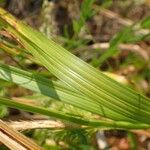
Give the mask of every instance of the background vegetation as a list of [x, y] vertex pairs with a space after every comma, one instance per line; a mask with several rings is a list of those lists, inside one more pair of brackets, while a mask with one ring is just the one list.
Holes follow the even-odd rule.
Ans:
[[[1, 9], [1, 18], [0, 65], [0, 104], [0, 116], [7, 124], [14, 125], [15, 129], [23, 131], [22, 133], [31, 138], [44, 149], [79, 149], [83, 150], [108, 149], [149, 149], [149, 141], [150, 133], [148, 129], [150, 125], [150, 112], [149, 108], [150, 104], [149, 100], [150, 94], [150, 9], [150, 4], [149, 0], [122, 0], [118, 1], [104, 0], [63, 0], [59, 1], [37, 0], [2, 0], [1, 6], [21, 20], [44, 34], [49, 40], [49, 41], [41, 34], [25, 26], [21, 22], [15, 24], [13, 20], [3, 17]], [[26, 129], [24, 125], [18, 129], [15, 123], [22, 124], [28, 123]], [[82, 62], [80, 59], [86, 62], [98, 70], [97, 71], [88, 65]], [[0, 149], [7, 149], [4, 145], [0, 145]], [[60, 47], [59, 44], [69, 51], [69, 53]], [[51, 48], [47, 46], [50, 40]], [[75, 54], [79, 59], [70, 54], [71, 53]], [[35, 123], [35, 128], [30, 126]], [[55, 41], [58, 45], [52, 42], [51, 40]], [[54, 121], [48, 123], [45, 121]], [[42, 124], [40, 128], [39, 124]]]

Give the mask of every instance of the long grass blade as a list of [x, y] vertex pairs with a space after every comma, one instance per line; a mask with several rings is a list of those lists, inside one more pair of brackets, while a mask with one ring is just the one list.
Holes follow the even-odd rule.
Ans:
[[103, 129], [145, 129], [150, 127], [150, 125], [141, 123], [133, 123], [118, 121], [99, 120], [93, 120], [76, 117], [74, 117], [70, 115], [60, 112], [43, 108], [41, 107], [33, 106], [21, 103], [4, 98], [0, 97], [0, 103], [4, 105], [8, 106], [12, 108], [15, 108], [27, 111], [29, 112], [42, 114], [47, 116], [59, 119], [68, 123], [68, 126], [72, 124], [69, 123], [72, 123], [83, 126], [91, 127], [95, 128], [95, 127]]
[[[69, 88], [65, 85], [59, 82], [49, 80], [39, 75], [35, 74], [19, 69], [18, 68], [2, 64], [0, 64], [0, 79], [2, 79], [12, 83], [16, 83], [18, 85], [26, 88], [39, 93], [46, 96], [50, 97], [54, 100], [58, 100], [82, 109], [99, 115], [102, 113], [100, 107], [98, 103], [81, 94], [75, 93], [77, 92], [70, 88]], [[86, 102], [87, 106], [85, 108], [85, 104]]]
[[4, 29], [11, 33], [24, 47], [24, 48], [28, 49], [31, 54], [38, 60], [51, 72], [58, 78], [70, 87], [74, 88], [79, 94], [83, 94], [99, 104], [101, 111], [101, 115], [107, 118], [110, 118], [114, 120], [118, 120], [132, 122], [137, 122], [146, 123], [150, 124], [150, 109], [150, 103], [149, 99], [138, 93], [126, 87], [111, 79], [102, 73], [70, 53], [62, 47], [51, 40], [47, 39], [44, 35], [36, 31], [19, 21], [2, 9], [0, 9], [1, 25]]

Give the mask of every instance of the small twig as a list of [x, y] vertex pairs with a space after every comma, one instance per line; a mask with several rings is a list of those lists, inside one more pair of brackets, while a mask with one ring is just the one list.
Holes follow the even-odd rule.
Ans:
[[32, 120], [28, 121], [15, 121], [5, 122], [5, 123], [10, 125], [8, 126], [10, 126], [14, 129], [20, 131], [35, 129], [39, 129], [52, 128], [56, 128], [54, 129], [59, 128], [65, 128], [66, 126], [66, 125], [59, 121], [49, 120], [35, 120], [31, 121]]
[[[28, 150], [26, 148], [21, 145], [11, 138], [4, 133], [0, 131], [0, 141], [1, 141], [8, 147], [13, 149], [14, 150]], [[13, 146], [12, 147], [12, 145], [13, 145]]]
[[132, 44], [120, 44], [119, 47], [121, 50], [126, 50], [138, 53], [146, 60], [148, 61], [149, 59], [149, 57], [146, 51], [138, 45]]
[[[105, 16], [111, 19], [116, 19], [117, 22], [122, 25], [126, 26], [130, 26], [134, 24], [134, 22], [132, 20], [125, 18], [122, 17], [118, 14], [110, 10], [99, 7], [101, 6], [95, 5], [94, 6], [94, 10], [95, 8], [98, 12], [99, 11]], [[150, 30], [146, 29], [141, 29], [136, 33], [142, 34], [146, 34], [150, 33]]]
[[133, 25], [134, 22], [129, 19], [125, 18], [123, 18], [118, 14], [112, 11], [107, 9], [101, 8], [100, 11], [103, 15], [111, 19], [116, 19], [118, 22], [119, 23], [122, 25], [129, 26]]
[[[142, 56], [146, 61], [149, 60], [149, 57], [146, 51], [138, 45], [136, 44], [121, 44], [117, 47], [121, 50], [127, 50], [133, 52], [135, 52]], [[104, 50], [108, 49], [110, 45], [108, 44], [110, 43], [96, 43], [87, 47], [81, 47], [80, 49], [76, 49], [75, 52], [77, 52], [82, 49], [82, 50], [93, 49], [100, 49]]]
[[133, 130], [131, 131], [139, 135], [143, 135], [150, 138], [150, 131], [148, 130]]
[[12, 150], [41, 150], [43, 149], [36, 144], [30, 139], [29, 139], [22, 134], [17, 131], [13, 129], [7, 124], [1, 120], [0, 121], [0, 142], [1, 142], [5, 145]]

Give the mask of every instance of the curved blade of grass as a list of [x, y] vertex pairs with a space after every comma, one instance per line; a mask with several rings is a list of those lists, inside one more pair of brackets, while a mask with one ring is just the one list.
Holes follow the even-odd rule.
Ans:
[[[103, 107], [100, 103], [99, 106], [102, 108], [100, 108], [103, 116], [116, 120], [117, 120], [117, 117], [119, 117], [119, 119], [124, 117], [126, 120], [127, 116], [128, 118], [128, 121], [133, 121], [136, 115], [139, 119], [140, 117], [140, 116], [139, 112], [145, 115], [143, 111], [146, 111], [144, 110], [140, 110], [141, 108], [140, 104], [139, 106], [139, 102], [135, 104], [138, 104], [138, 108], [133, 105], [129, 105], [131, 104], [129, 102], [127, 106], [125, 107], [127, 108], [120, 108], [123, 107], [123, 103], [118, 103], [118, 101], [116, 101], [117, 103], [116, 105], [113, 101], [113, 103], [109, 103], [109, 101], [107, 101], [103, 101]], [[103, 99], [101, 99], [102, 96], [106, 100], [107, 99], [109, 100], [109, 98], [114, 100], [118, 98], [113, 99], [113, 97], [110, 97], [110, 96], [106, 94], [104, 93], [101, 93], [101, 96], [98, 98], [102, 101]], [[35, 58], [40, 58], [38, 59], [43, 61], [41, 62], [44, 62], [49, 70], [50, 70], [49, 66], [47, 65], [50, 63], [46, 62], [46, 54], [44, 60], [41, 56], [43, 55], [37, 55], [39, 56]], [[141, 119], [144, 119], [147, 121], [147, 116], [150, 116], [149, 115], [148, 113], [148, 115], [146, 113], [145, 119], [144, 116], [141, 117]], [[129, 113], [129, 109], [133, 112], [131, 113], [130, 114], [130, 115], [128, 115]], [[92, 96], [91, 98], [93, 99], [97, 96], [95, 95], [94, 95], [95, 97]], [[149, 107], [147, 107], [148, 112], [149, 111]], [[121, 112], [124, 115], [122, 116], [121, 117]], [[37, 50], [38, 48], [39, 47], [34, 48]], [[65, 66], [64, 65], [64, 69], [63, 71], [65, 70]], [[104, 97], [103, 95], [105, 94], [106, 95]], [[62, 73], [60, 77], [63, 75]], [[90, 96], [88, 95], [86, 94], [86, 96]], [[88, 88], [90, 87], [88, 86], [87, 86]], [[97, 88], [94, 89], [97, 90]], [[32, 48], [31, 46], [30, 49]], [[83, 81], [85, 82], [84, 79]], [[78, 85], [78, 80], [77, 83]], [[84, 88], [86, 87], [85, 85]], [[104, 104], [107, 103], [106, 105]], [[26, 44], [28, 44], [27, 42]], [[140, 96], [139, 94], [138, 96]], [[146, 104], [145, 106], [147, 106]], [[133, 106], [134, 108], [133, 110]], [[129, 118], [128, 116], [129, 116], [130, 116]], [[56, 68], [57, 70], [57, 67]], [[105, 107], [106, 106], [108, 107]], [[109, 108], [111, 109], [108, 109]], [[140, 112], [141, 111], [143, 112]], [[116, 113], [117, 112], [119, 113]]]
[[47, 116], [52, 117], [63, 120], [64, 121], [77, 124], [78, 125], [84, 125], [90, 127], [96, 127], [104, 129], [145, 129], [150, 128], [150, 125], [141, 123], [137, 123], [137, 124], [125, 122], [117, 121], [105, 121], [89, 120], [88, 118], [88, 120], [81, 118], [74, 117], [61, 112], [51, 110], [35, 106], [28, 105], [21, 103], [15, 102], [17, 101], [12, 101], [12, 100], [0, 97], [0, 104], [6, 105], [6, 106], [19, 109], [24, 110], [29, 112], [42, 114]]
[[48, 39], [42, 34], [23, 24], [22, 22], [18, 21], [6, 12], [0, 8], [0, 16], [3, 21], [4, 22], [9, 24], [7, 26], [3, 24], [3, 28], [4, 28], [13, 34], [13, 35], [25, 48], [29, 50], [30, 53], [37, 59], [51, 72], [62, 81], [66, 83], [69, 86], [77, 90], [78, 92], [83, 94], [97, 102], [101, 105], [102, 116], [116, 120], [129, 121], [146, 123], [150, 123], [150, 109], [150, 103], [149, 99], [126, 87], [109, 78], [105, 75], [91, 66], [81, 60], [67, 51], [59, 45], [52, 41]]
[[[113, 118], [114, 120], [118, 120], [118, 118], [123, 118], [124, 116], [124, 118], [129, 120], [127, 121], [132, 121], [133, 123], [134, 119], [127, 117], [126, 118], [126, 114], [124, 115], [119, 114], [121, 113], [117, 113], [111, 110], [104, 106], [106, 105], [103, 105], [103, 106], [99, 103], [97, 103], [98, 106], [100, 110], [102, 116], [108, 117], [109, 118]], [[36, 55], [39, 57], [36, 57], [37, 59], [40, 58], [38, 59], [43, 61], [42, 62], [46, 63], [48, 67], [49, 62], [48, 64], [48, 62], [44, 62], [45, 61], [45, 57], [44, 60], [41, 56], [43, 55]], [[28, 41], [27, 43], [26, 40], [22, 39], [24, 38], [19, 37], [23, 43], [23, 40], [25, 44], [26, 42], [26, 46], [27, 45], [31, 48], [30, 49], [34, 48], [32, 46], [28, 45]], [[120, 109], [118, 106], [118, 109], [111, 107], [111, 108], [116, 110]], [[84, 104], [88, 105], [88, 103], [84, 103], [83, 105], [86, 105]], [[93, 101], [93, 103], [97, 102], [98, 101]], [[39, 47], [35, 48], [38, 49], [38, 48]], [[81, 94], [81, 92], [78, 93]], [[15, 34], [17, 34], [16, 32]], [[75, 90], [77, 90], [76, 88]]]
[[[39, 75], [35, 74], [19, 69], [18, 68], [2, 64], [0, 64], [0, 79], [6, 80], [6, 81], [18, 84], [18, 85], [26, 88], [44, 95], [52, 98], [55, 100], [59, 100], [66, 103], [70, 104], [77, 107], [88, 111], [93, 113], [100, 114], [102, 113], [100, 107], [98, 103], [81, 94], [75, 93], [77, 92], [59, 82], [54, 81], [50, 81], [50, 80]], [[85, 108], [85, 104], [86, 102], [87, 106]]]
[[[70, 88], [69, 88], [65, 85], [59, 82], [54, 81], [50, 81], [50, 80], [43, 77], [39, 75], [34, 73], [34, 74], [17, 68], [12, 66], [1, 64], [0, 65], [0, 78], [9, 82], [15, 83], [21, 86], [31, 90], [47, 96], [52, 98], [55, 100], [59, 100], [66, 103], [70, 104], [74, 106], [93, 113], [101, 115], [100, 114], [102, 113], [100, 107], [101, 109], [100, 105], [87, 97], [81, 94], [75, 93], [77, 92]], [[85, 104], [87, 104], [86, 106], [85, 108]]]

